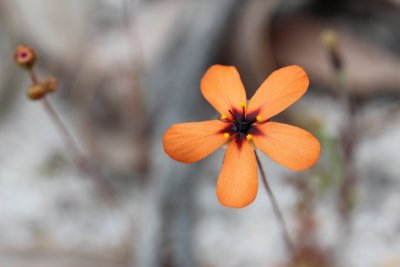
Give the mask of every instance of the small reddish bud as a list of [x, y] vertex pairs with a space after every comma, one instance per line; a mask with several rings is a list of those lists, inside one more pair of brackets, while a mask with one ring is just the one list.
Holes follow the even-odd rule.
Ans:
[[36, 59], [36, 54], [34, 50], [31, 47], [23, 45], [20, 45], [16, 47], [14, 55], [14, 59], [15, 63], [23, 68], [28, 69], [32, 68], [35, 63]]
[[31, 85], [27, 92], [27, 96], [31, 99], [34, 100], [38, 100], [44, 97], [48, 91], [47, 90], [46, 85], [43, 83], [38, 83], [40, 84], [35, 84]]
[[53, 78], [55, 77], [51, 77], [47, 79], [46, 79], [43, 83], [47, 92], [52, 92], [56, 91], [57, 87], [58, 84], [57, 79]]

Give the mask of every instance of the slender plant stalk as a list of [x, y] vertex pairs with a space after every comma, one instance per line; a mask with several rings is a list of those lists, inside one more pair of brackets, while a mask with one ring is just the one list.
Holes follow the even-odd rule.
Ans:
[[293, 255], [294, 257], [296, 254], [296, 250], [294, 245], [290, 237], [289, 233], [287, 229], [287, 226], [282, 213], [279, 207], [275, 197], [267, 180], [265, 173], [258, 155], [256, 151], [255, 150], [255, 154], [257, 162], [261, 175], [263, 184], [266, 190], [271, 203], [273, 208], [274, 214], [277, 220], [281, 227], [282, 235], [288, 249]]
[[36, 74], [33, 69], [34, 68], [30, 68], [29, 71], [30, 77], [33, 84], [37, 84], [38, 82], [38, 80]]
[[[89, 173], [91, 178], [95, 178], [95, 181], [100, 190], [103, 194], [108, 200], [113, 200], [113, 196], [114, 192], [109, 184], [102, 176], [98, 168], [91, 163], [87, 159], [81, 152], [72, 136], [62, 121], [57, 113], [48, 100], [44, 95], [41, 100], [44, 108], [47, 113], [54, 124], [61, 134], [66, 144], [67, 149], [69, 149], [72, 155], [73, 161], [76, 165], [78, 169], [83, 170]], [[29, 73], [33, 84], [39, 84], [36, 74], [33, 69], [29, 69]]]
[[[44, 96], [42, 99], [42, 101], [44, 108], [48, 114], [52, 121], [56, 126], [62, 135], [66, 143], [67, 147], [71, 150], [72, 150], [73, 155], [77, 156], [81, 155], [81, 154], [76, 143], [69, 132], [65, 125], [62, 122], [60, 118], [46, 97]], [[28, 70], [33, 84], [38, 84], [38, 80], [35, 72], [32, 68]]]
[[[344, 166], [343, 179], [340, 185], [339, 208], [342, 218], [345, 222], [346, 232], [350, 230], [349, 227], [351, 213], [354, 207], [354, 196], [358, 181], [357, 173], [355, 167], [355, 163], [354, 152], [357, 145], [356, 110], [345, 77], [346, 72], [342, 65], [339, 67], [332, 67], [335, 80], [335, 84], [342, 106], [346, 113], [345, 119], [345, 123], [342, 127], [341, 132], [341, 140]], [[339, 52], [336, 57], [340, 58]]]
[[70, 149], [73, 155], [81, 157], [81, 152], [80, 152], [76, 143], [69, 132], [66, 127], [62, 122], [60, 118], [46, 97], [43, 97], [42, 102], [43, 105], [46, 111], [53, 122], [59, 130], [63, 137], [66, 143], [68, 149]]
[[129, 15], [132, 8], [133, 1], [125, 0], [124, 4], [123, 21], [125, 25], [125, 30], [128, 37], [130, 53], [137, 52], [137, 58], [135, 61], [129, 56], [130, 71], [132, 72], [132, 81], [131, 85], [136, 89], [132, 91], [133, 112], [143, 114], [135, 119], [135, 123], [136, 131], [133, 132], [133, 138], [138, 141], [134, 148], [139, 151], [141, 156], [138, 165], [138, 170], [144, 173], [148, 171], [150, 160], [149, 149], [148, 151], [149, 143], [149, 125], [145, 122], [150, 121], [147, 119], [148, 115], [143, 92], [143, 83], [141, 78], [145, 70], [145, 64], [143, 46], [137, 26], [132, 27], [132, 21], [133, 25], [137, 25], [137, 10], [134, 8], [134, 15]]

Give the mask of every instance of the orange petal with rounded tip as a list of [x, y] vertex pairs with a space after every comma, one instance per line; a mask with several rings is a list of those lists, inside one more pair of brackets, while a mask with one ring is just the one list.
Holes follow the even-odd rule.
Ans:
[[246, 93], [238, 72], [234, 66], [212, 65], [207, 71], [201, 80], [201, 92], [206, 99], [220, 114], [224, 114], [230, 117], [229, 110], [235, 109], [240, 111], [242, 109], [241, 104], [246, 102]]
[[306, 73], [301, 67], [294, 65], [279, 69], [273, 72], [261, 85], [249, 102], [248, 109], [248, 113], [257, 112], [257, 115], [262, 116], [265, 120], [279, 113], [288, 107], [304, 95], [309, 85], [309, 81]]
[[225, 143], [227, 140], [224, 136], [223, 130], [227, 124], [217, 120], [212, 120], [212, 121], [181, 123], [173, 125], [165, 132], [163, 139], [163, 146], [165, 151], [171, 158], [184, 163], [192, 163], [202, 159], [209, 155]]
[[257, 148], [277, 162], [293, 170], [303, 170], [308, 168], [315, 164], [319, 157], [320, 151], [320, 143], [312, 134], [300, 128], [282, 123], [271, 122], [256, 126], [262, 133], [259, 135], [253, 135], [253, 141], [256, 147]]
[[240, 147], [236, 141], [232, 141], [229, 145], [226, 152], [217, 185], [217, 196], [221, 204], [228, 207], [237, 208], [241, 208], [248, 205], [253, 202], [257, 194], [258, 186], [258, 180], [257, 165], [254, 150], [248, 142], [244, 141]]

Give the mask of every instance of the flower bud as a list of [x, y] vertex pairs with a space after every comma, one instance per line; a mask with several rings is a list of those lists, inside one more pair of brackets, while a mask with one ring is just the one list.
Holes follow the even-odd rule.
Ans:
[[337, 48], [337, 36], [334, 30], [324, 30], [321, 34], [321, 40], [323, 44], [327, 49], [328, 50], [333, 50]]
[[324, 45], [328, 53], [330, 58], [331, 64], [336, 71], [339, 71], [343, 69], [343, 61], [340, 55], [338, 47], [338, 38], [336, 33], [332, 30], [326, 30], [322, 32], [321, 37], [322, 44]]
[[58, 80], [53, 77], [49, 77], [51, 78], [46, 79], [43, 83], [47, 92], [52, 92], [56, 91], [58, 82], [56, 81]]
[[44, 97], [48, 91], [47, 90], [46, 85], [43, 83], [37, 83], [39, 84], [35, 84], [31, 85], [27, 92], [27, 96], [31, 99], [34, 100], [38, 100]]
[[30, 47], [28, 46], [20, 45], [15, 49], [14, 58], [15, 63], [23, 68], [28, 69], [32, 68], [35, 63], [36, 59], [36, 54], [34, 50]]

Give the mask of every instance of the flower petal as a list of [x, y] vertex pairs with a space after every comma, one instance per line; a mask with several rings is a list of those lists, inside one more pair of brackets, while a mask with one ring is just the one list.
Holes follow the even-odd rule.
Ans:
[[217, 188], [217, 196], [221, 204], [228, 207], [237, 208], [241, 208], [250, 204], [256, 198], [258, 187], [258, 182], [257, 165], [254, 150], [245, 140], [240, 147], [236, 141], [231, 141], [227, 149], [224, 159], [222, 168], [218, 179]]
[[255, 127], [262, 133], [259, 135], [254, 135], [253, 139], [255, 146], [274, 160], [279, 163], [293, 170], [303, 170], [308, 168], [315, 164], [319, 157], [320, 151], [320, 143], [312, 134], [300, 128], [285, 124], [273, 122], [269, 122]]
[[264, 81], [250, 100], [248, 107], [248, 113], [257, 112], [257, 115], [262, 116], [262, 118], [267, 119], [279, 113], [288, 107], [300, 98], [307, 90], [309, 83], [307, 75], [301, 67], [294, 65], [276, 70]]
[[241, 103], [246, 103], [246, 93], [238, 72], [235, 67], [231, 66], [213, 65], [207, 71], [203, 77], [201, 81], [201, 91], [203, 95], [206, 99], [220, 114], [224, 114], [230, 116], [228, 110], [234, 110], [232, 109], [242, 110]]
[[184, 163], [191, 163], [202, 159], [209, 155], [221, 146], [227, 141], [223, 134], [223, 129], [226, 128], [226, 124], [218, 120], [212, 120], [212, 121], [181, 123], [173, 125], [165, 132], [163, 139], [163, 146], [165, 151], [171, 158]]

